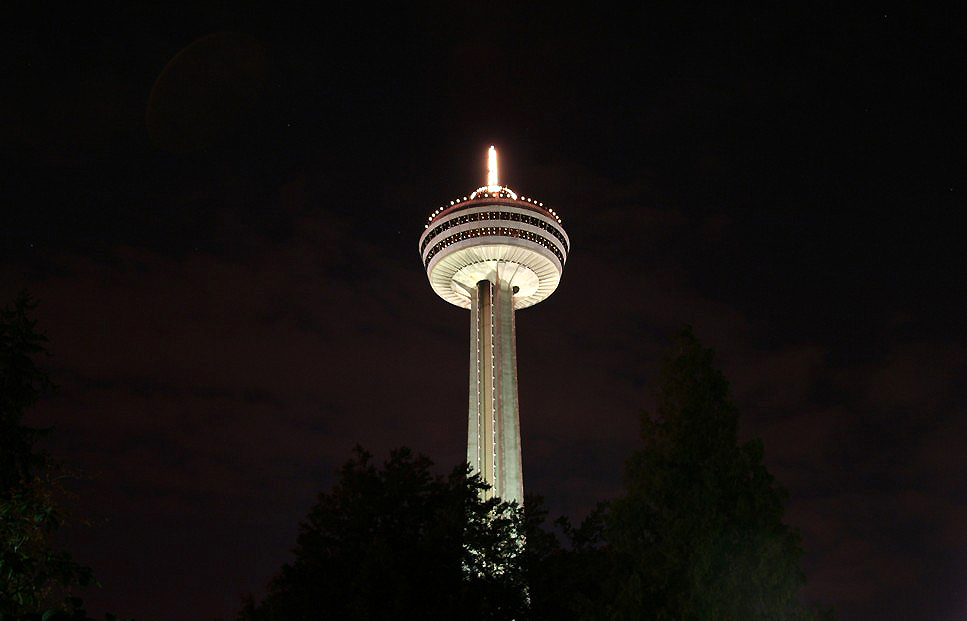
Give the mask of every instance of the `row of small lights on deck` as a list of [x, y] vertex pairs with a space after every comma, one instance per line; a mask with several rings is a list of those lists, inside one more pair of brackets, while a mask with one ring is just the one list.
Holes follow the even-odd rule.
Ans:
[[[438, 215], [449, 207], [477, 198], [477, 193], [475, 192], [470, 198], [466, 197], [459, 198], [450, 202], [448, 206], [444, 206], [432, 212], [430, 216], [428, 216], [428, 222], [433, 220]], [[538, 206], [543, 207], [543, 203], [531, 198], [522, 196], [518, 199]], [[557, 215], [553, 209], [547, 208], [547, 211], [560, 223], [562, 223], [561, 218]], [[429, 224], [426, 224], [424, 228], [428, 228]]]

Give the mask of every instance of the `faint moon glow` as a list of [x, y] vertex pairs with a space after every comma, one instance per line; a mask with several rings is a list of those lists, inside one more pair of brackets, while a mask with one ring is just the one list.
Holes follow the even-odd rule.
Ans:
[[262, 98], [266, 83], [267, 57], [264, 46], [252, 35], [234, 32], [219, 32], [207, 35], [193, 42], [178, 52], [168, 63], [155, 81], [148, 99], [145, 116], [147, 130], [152, 143], [159, 148], [175, 152], [185, 153], [217, 146], [228, 138], [241, 132]]

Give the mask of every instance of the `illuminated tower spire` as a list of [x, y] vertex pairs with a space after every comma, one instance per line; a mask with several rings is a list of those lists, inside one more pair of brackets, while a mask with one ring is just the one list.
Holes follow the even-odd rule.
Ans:
[[488, 156], [488, 179], [487, 184], [488, 190], [494, 188], [493, 192], [499, 187], [498, 182], [497, 155], [495, 147], [493, 145], [489, 147]]
[[420, 252], [432, 287], [444, 300], [471, 311], [468, 440], [468, 463], [492, 488], [486, 495], [523, 503], [523, 488], [517, 380], [515, 311], [542, 301], [558, 287], [569, 247], [569, 240], [556, 213], [532, 198], [521, 197], [498, 182], [496, 149], [491, 145], [488, 154], [487, 185], [434, 211], [430, 216], [420, 239]]

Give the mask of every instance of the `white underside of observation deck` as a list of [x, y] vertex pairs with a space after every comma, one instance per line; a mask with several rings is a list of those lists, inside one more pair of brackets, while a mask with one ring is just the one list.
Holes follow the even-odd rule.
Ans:
[[476, 283], [483, 279], [494, 280], [501, 279], [520, 289], [513, 299], [515, 309], [525, 308], [534, 305], [551, 295], [560, 283], [562, 268], [556, 256], [540, 245], [520, 239], [496, 236], [472, 238], [453, 244], [433, 258], [428, 266], [427, 271], [431, 286], [440, 297], [457, 306], [470, 309], [471, 305], [471, 292]]

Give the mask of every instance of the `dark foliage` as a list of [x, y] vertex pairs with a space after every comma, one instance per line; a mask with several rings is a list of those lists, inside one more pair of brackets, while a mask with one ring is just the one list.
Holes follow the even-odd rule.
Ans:
[[677, 620], [813, 619], [816, 615], [801, 601], [800, 590], [805, 580], [799, 568], [801, 552], [799, 534], [782, 522], [785, 494], [762, 463], [763, 450], [759, 441], [737, 443], [738, 411], [729, 398], [728, 383], [714, 365], [712, 350], [704, 348], [688, 328], [677, 337], [672, 356], [665, 362], [658, 388], [656, 413], [642, 416], [643, 447], [633, 455], [626, 465], [626, 494], [612, 504], [605, 531], [613, 562], [604, 588], [611, 618]]
[[526, 530], [527, 536], [524, 554], [525, 578], [530, 594], [530, 605], [524, 618], [534, 620], [546, 620], [595, 618], [600, 613], [605, 594], [603, 590], [603, 577], [608, 575], [611, 560], [603, 538], [603, 520], [607, 507], [603, 503], [575, 529], [565, 517], [557, 518], [553, 529], [548, 529], [543, 522], [546, 516], [540, 497], [528, 497], [525, 507]]
[[9, 307], [0, 310], [0, 621], [88, 619], [80, 599], [70, 596], [70, 588], [94, 582], [91, 570], [75, 562], [67, 552], [57, 548], [52, 541], [53, 534], [64, 524], [66, 516], [57, 499], [61, 491], [57, 481], [63, 473], [47, 454], [37, 447], [37, 443], [47, 432], [25, 426], [22, 421], [26, 411], [53, 388], [48, 376], [37, 364], [37, 358], [46, 355], [46, 338], [36, 330], [36, 321], [29, 317], [35, 305], [22, 293]]
[[0, 493], [4, 499], [18, 488], [22, 487], [49, 464], [45, 455], [35, 450], [35, 444], [42, 435], [42, 431], [22, 426], [22, 420], [27, 409], [36, 403], [42, 395], [50, 391], [52, 386], [48, 377], [36, 364], [36, 358], [46, 354], [46, 338], [36, 330], [36, 322], [28, 316], [35, 306], [22, 292], [11, 306], [0, 309]]
[[519, 539], [522, 518], [516, 506], [480, 499], [480, 479], [467, 477], [465, 466], [454, 470], [447, 478], [431, 474], [431, 460], [399, 448], [380, 469], [373, 464], [371, 456], [358, 447], [352, 459], [340, 470], [340, 479], [331, 492], [321, 494], [301, 527], [292, 564], [287, 564], [269, 586], [269, 594], [261, 604], [247, 601], [239, 619], [255, 621], [338, 619], [375, 619], [413, 616], [430, 619], [468, 618], [485, 619], [523, 618], [526, 604]]

